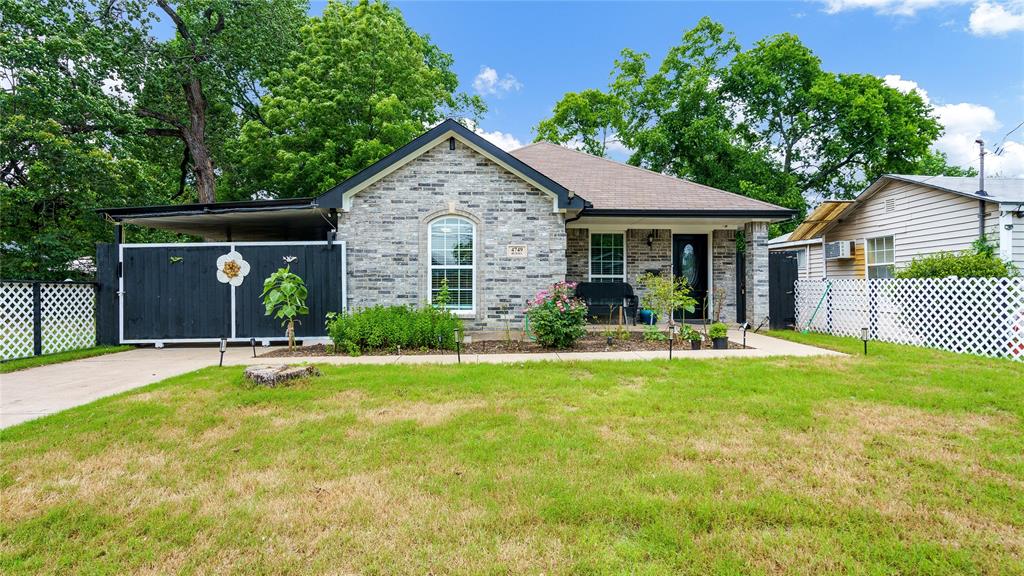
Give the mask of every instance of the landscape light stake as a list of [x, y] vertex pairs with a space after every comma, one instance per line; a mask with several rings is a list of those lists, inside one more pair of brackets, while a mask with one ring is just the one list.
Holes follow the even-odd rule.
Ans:
[[864, 355], [868, 355], [869, 328], [861, 328], [861, 338], [863, 342], [863, 351]]
[[256, 341], [254, 337], [253, 336], [250, 340], [251, 345], [253, 353], [253, 358], [257, 357], [256, 356]]
[[220, 356], [219, 366], [223, 367], [223, 359], [226, 349], [226, 338], [222, 337], [220, 340], [219, 350]]
[[457, 356], [457, 362], [461, 365], [461, 346], [459, 329], [455, 327], [454, 331], [456, 344]]
[[747, 349], [746, 341], [747, 331], [749, 327], [750, 326], [748, 322], [744, 322], [741, 326], [742, 330], [743, 345], [743, 349]]
[[669, 348], [669, 360], [672, 360], [673, 349], [674, 337], [676, 329], [674, 322], [670, 322], [669, 327], [669, 334], [668, 338]]

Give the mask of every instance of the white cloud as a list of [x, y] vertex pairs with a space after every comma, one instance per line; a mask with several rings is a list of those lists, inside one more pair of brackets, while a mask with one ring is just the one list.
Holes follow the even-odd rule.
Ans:
[[515, 91], [518, 92], [524, 86], [513, 75], [506, 73], [503, 77], [493, 68], [486, 66], [482, 66], [480, 71], [473, 81], [473, 87], [476, 92], [481, 95], [502, 95], [506, 93]]
[[972, 33], [979, 36], [994, 35], [1004, 35], [1010, 32], [1019, 31], [1024, 31], [1024, 0], [1013, 0], [1003, 3], [993, 1], [983, 0], [975, 5], [969, 18], [969, 28]]
[[965, 3], [969, 0], [823, 0], [826, 12], [833, 14], [844, 11], [862, 9], [870, 9], [882, 14], [905, 16], [912, 16], [921, 10], [945, 5]]
[[[917, 91], [925, 102], [931, 104], [937, 118], [944, 128], [944, 132], [935, 143], [935, 148], [946, 154], [952, 164], [978, 168], [978, 147], [975, 140], [984, 133], [993, 133], [1004, 126], [998, 119], [994, 110], [986, 106], [972, 103], [938, 104], [931, 101], [927, 92], [919, 86], [917, 82], [903, 78], [899, 75], [887, 75], [882, 78], [886, 84], [903, 92]], [[1008, 139], [1002, 146], [1002, 153], [998, 155], [991, 153], [986, 156], [986, 173], [993, 176], [1016, 177], [1024, 177], [1024, 144]], [[991, 151], [999, 142], [989, 142], [987, 149]]]
[[467, 127], [493, 144], [506, 151], [514, 150], [524, 146], [522, 142], [511, 134], [500, 131], [494, 131], [488, 132], [479, 127], [473, 120], [468, 119], [464, 119], [463, 122]]

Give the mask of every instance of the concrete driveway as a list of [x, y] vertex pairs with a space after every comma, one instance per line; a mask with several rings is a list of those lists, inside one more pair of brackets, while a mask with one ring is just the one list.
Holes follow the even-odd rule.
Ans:
[[[145, 348], [34, 368], [0, 375], [0, 428], [91, 402], [97, 399], [153, 383], [170, 377], [217, 364], [220, 354], [216, 347], [159, 348]], [[251, 348], [231, 347], [225, 355], [225, 362], [241, 363], [242, 358], [251, 358]]]

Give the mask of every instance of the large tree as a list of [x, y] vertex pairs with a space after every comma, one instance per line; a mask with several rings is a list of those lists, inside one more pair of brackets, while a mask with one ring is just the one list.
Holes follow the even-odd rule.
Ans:
[[398, 10], [380, 2], [343, 3], [331, 0], [320, 17], [314, 18], [301, 30], [302, 46], [289, 57], [289, 65], [269, 75], [264, 85], [268, 92], [262, 102], [261, 119], [245, 123], [235, 151], [241, 175], [233, 185], [246, 194], [285, 197], [316, 195], [390, 153], [447, 115], [479, 116], [483, 109], [482, 100], [457, 92], [458, 80], [452, 69], [453, 58], [408, 26]]
[[[219, 0], [174, 2], [139, 0], [0, 0], [0, 199], [2, 275], [45, 278], [67, 276], [70, 259], [92, 253], [92, 243], [110, 234], [93, 212], [96, 207], [168, 202], [194, 195], [202, 201], [213, 201], [219, 148], [236, 136], [242, 118], [258, 118], [259, 80], [287, 54], [298, 39], [297, 30], [305, 20], [304, 3], [293, 0]], [[174, 24], [174, 37], [162, 41], [154, 36], [154, 23], [158, 17]]]
[[[579, 123], [579, 114], [558, 114], [538, 124], [537, 138], [575, 139], [584, 142], [600, 138], [607, 125], [615, 128], [618, 139], [633, 152], [629, 162], [803, 211], [809, 198], [849, 197], [874, 177], [886, 172], [911, 172], [926, 155], [941, 129], [928, 107], [916, 93], [903, 94], [872, 75], [827, 73], [814, 53], [791, 34], [769, 36], [745, 51], [722, 26], [705, 17], [672, 48], [655, 71], [648, 71], [649, 54], [623, 50], [604, 99], [592, 95], [590, 99], [615, 103], [619, 115], [604, 113], [597, 122]], [[580, 108], [578, 94], [569, 94], [555, 106], [556, 113], [566, 107]]]

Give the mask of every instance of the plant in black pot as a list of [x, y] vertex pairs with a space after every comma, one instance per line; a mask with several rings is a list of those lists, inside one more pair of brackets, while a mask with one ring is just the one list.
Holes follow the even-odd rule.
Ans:
[[713, 323], [708, 330], [708, 336], [711, 340], [713, 349], [728, 349], [728, 341], [727, 334], [728, 328], [726, 324], [722, 323]]
[[700, 332], [688, 325], [684, 325], [680, 332], [681, 337], [689, 342], [692, 350], [699, 350], [702, 346], [702, 336]]

